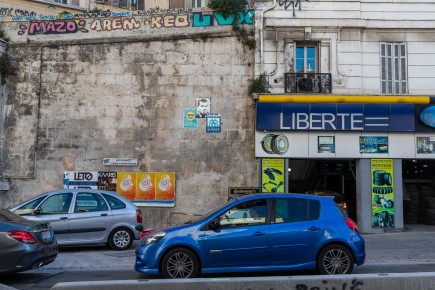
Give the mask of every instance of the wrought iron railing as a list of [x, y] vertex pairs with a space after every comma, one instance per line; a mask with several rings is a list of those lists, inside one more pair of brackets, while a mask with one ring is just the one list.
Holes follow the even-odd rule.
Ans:
[[331, 93], [331, 73], [284, 73], [285, 81], [285, 93], [322, 93], [326, 94]]

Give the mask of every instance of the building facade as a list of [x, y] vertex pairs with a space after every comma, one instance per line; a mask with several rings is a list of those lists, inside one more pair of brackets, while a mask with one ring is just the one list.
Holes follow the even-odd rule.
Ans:
[[[425, 117], [432, 118], [430, 102], [434, 87], [435, 5], [429, 1], [276, 1], [256, 5], [256, 37], [259, 43], [256, 53], [255, 75], [266, 74], [271, 86], [269, 94], [261, 94], [257, 102], [256, 121], [256, 158], [283, 158], [285, 172], [284, 191], [334, 190], [344, 195], [351, 217], [357, 220], [362, 232], [378, 232], [388, 229], [403, 229], [405, 222], [433, 223], [432, 207], [433, 189], [433, 147], [434, 133], [432, 124]], [[267, 184], [267, 179], [260, 184]]]
[[[0, 205], [7, 207], [46, 191], [66, 186], [101, 187], [91, 176], [100, 176], [113, 185], [122, 174], [163, 173], [173, 179], [164, 184], [175, 190], [173, 207], [160, 207], [152, 204], [142, 207], [145, 228], [165, 226], [170, 211], [201, 214], [228, 200], [228, 187], [257, 186], [257, 165], [254, 152], [254, 101], [247, 94], [249, 80], [254, 74], [254, 54], [246, 53], [231, 31], [232, 20], [209, 10], [153, 11], [130, 11], [128, 15], [79, 15], [71, 19], [60, 18], [56, 15], [37, 15], [35, 20], [3, 18], [0, 27], [9, 36], [8, 55], [18, 72], [9, 78], [3, 89], [3, 176], [9, 183], [9, 190], [0, 191]], [[218, 130], [210, 130], [203, 110], [219, 115]], [[253, 27], [253, 11], [247, 11], [245, 20], [248, 29]], [[65, 183], [69, 173], [76, 177], [73, 185]], [[201, 109], [199, 117], [190, 119], [189, 113]]]

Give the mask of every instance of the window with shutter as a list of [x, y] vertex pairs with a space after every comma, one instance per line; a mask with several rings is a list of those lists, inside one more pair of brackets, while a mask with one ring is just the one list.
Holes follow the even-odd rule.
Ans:
[[381, 72], [381, 92], [384, 94], [405, 94], [408, 92], [407, 77], [407, 58], [406, 43], [380, 43], [380, 50]]

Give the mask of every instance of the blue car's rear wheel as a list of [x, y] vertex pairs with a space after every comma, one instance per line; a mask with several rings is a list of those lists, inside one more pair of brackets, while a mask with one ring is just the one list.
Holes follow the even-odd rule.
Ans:
[[191, 278], [195, 277], [198, 273], [199, 265], [198, 260], [195, 254], [191, 250], [184, 248], [176, 248], [168, 252], [164, 257], [162, 261], [162, 269], [163, 275], [167, 278]]
[[345, 274], [349, 274], [352, 272], [354, 264], [354, 259], [350, 251], [345, 247], [341, 245], [329, 245], [321, 250], [318, 256], [317, 260], [317, 264], [318, 272], [323, 275]]

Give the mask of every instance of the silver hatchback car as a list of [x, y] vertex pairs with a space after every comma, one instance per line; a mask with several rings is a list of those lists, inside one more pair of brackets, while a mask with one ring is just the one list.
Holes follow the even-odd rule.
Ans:
[[45, 193], [9, 209], [29, 220], [45, 221], [49, 221], [60, 246], [71, 245], [97, 244], [106, 243], [114, 250], [125, 250], [129, 248], [135, 239], [140, 239], [140, 233], [143, 229], [141, 212], [135, 205], [117, 193], [108, 191], [85, 189], [64, 189]]

